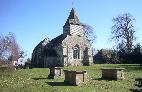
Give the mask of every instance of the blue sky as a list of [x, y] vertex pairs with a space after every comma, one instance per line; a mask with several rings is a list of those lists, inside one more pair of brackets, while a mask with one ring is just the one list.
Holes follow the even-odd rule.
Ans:
[[[0, 0], [0, 35], [5, 35], [9, 32], [12, 32], [16, 34], [16, 38], [22, 49], [27, 52], [29, 58], [31, 55], [32, 51], [37, 44], [42, 40], [47, 37], [51, 39], [61, 34], [63, 29], [62, 27], [66, 21], [67, 18], [72, 7], [75, 7], [76, 9], [77, 14], [81, 22], [85, 23], [94, 27], [94, 31], [96, 35], [96, 39], [93, 44], [94, 49], [108, 48], [112, 48], [112, 44], [109, 41], [111, 29], [112, 24], [112, 18], [115, 17], [120, 14], [125, 13], [129, 13], [133, 15], [133, 16], [136, 20], [134, 24], [136, 29], [136, 32], [137, 42], [140, 42], [142, 45], [142, 36], [141, 38], [142, 32], [142, 0]], [[74, 3], [72, 6], [72, 1], [74, 1]]]

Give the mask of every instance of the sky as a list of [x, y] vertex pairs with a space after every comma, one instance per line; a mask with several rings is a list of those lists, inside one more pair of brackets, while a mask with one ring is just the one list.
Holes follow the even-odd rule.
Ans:
[[113, 25], [112, 19], [120, 14], [126, 13], [130, 13], [136, 20], [134, 23], [136, 34], [135, 34], [137, 38], [136, 43], [138, 43], [138, 42], [142, 44], [142, 0], [0, 0], [0, 35], [5, 35], [9, 32], [15, 33], [17, 41], [21, 48], [22, 49], [27, 53], [27, 57], [30, 58], [33, 50], [36, 45], [45, 38], [48, 37], [50, 40], [56, 37], [61, 34], [62, 34], [63, 30], [63, 26], [65, 23], [69, 15], [71, 8], [74, 7], [80, 20], [80, 21], [93, 27], [96, 38], [93, 44], [92, 45], [93, 48], [98, 49], [111, 49], [114, 44], [109, 41], [109, 40], [111, 36], [111, 28]]

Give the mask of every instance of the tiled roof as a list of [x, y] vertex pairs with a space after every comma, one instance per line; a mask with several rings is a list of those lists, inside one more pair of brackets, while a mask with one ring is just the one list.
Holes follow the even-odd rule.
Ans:
[[66, 37], [66, 36], [62, 34], [60, 35], [55, 38], [51, 40], [50, 45], [52, 47], [56, 46], [62, 43], [62, 42]]
[[34, 50], [38, 50], [36, 49], [43, 47], [50, 42], [49, 39], [50, 38], [46, 38], [38, 44], [34, 49]]

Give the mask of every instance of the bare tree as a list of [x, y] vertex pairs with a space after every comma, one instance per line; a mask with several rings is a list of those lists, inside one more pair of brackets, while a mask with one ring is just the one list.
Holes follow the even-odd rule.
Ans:
[[8, 49], [9, 42], [8, 41], [4, 36], [1, 36], [0, 39], [0, 59], [2, 59], [3, 60], [6, 54], [6, 52]]
[[94, 39], [95, 41], [96, 36], [95, 36], [93, 27], [89, 25], [85, 24], [83, 24], [84, 28], [84, 32], [86, 37], [90, 43], [93, 43]]
[[24, 53], [22, 51], [21, 53], [19, 46], [16, 41], [16, 39], [14, 33], [7, 33], [9, 34], [5, 36], [1, 36], [0, 39], [0, 59], [3, 60], [17, 61], [18, 59], [21, 55], [22, 54]]
[[133, 24], [134, 20], [135, 20], [131, 14], [127, 13], [123, 14], [122, 14], [118, 16], [115, 18], [113, 18], [114, 25], [112, 27], [112, 39], [115, 40], [116, 44], [117, 42], [117, 47], [118, 49], [123, 48], [125, 48], [129, 51], [131, 51], [135, 40], [136, 40], [136, 38], [134, 34], [135, 33], [134, 29], [134, 25]]

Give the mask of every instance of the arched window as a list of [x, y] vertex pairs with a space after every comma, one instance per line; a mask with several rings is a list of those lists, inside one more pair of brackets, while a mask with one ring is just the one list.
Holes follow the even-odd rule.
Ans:
[[80, 59], [80, 50], [78, 45], [76, 45], [73, 49], [73, 59]]

